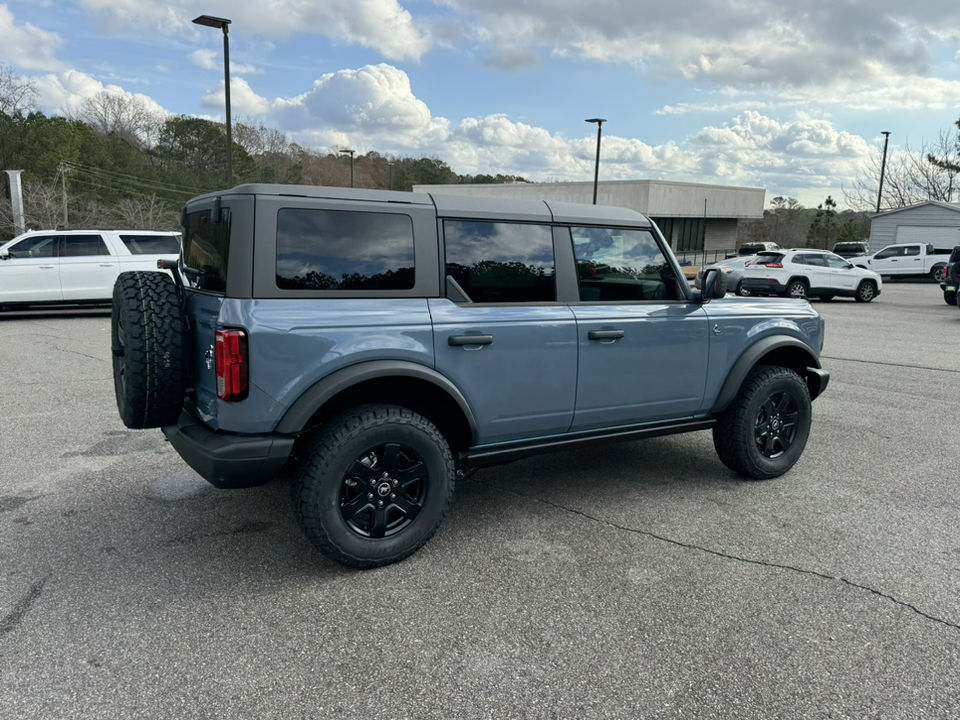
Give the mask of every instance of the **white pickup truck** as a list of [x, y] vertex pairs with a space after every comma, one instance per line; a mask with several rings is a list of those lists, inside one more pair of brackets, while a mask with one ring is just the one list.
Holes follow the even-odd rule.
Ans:
[[180, 233], [171, 231], [131, 230], [57, 230], [53, 231], [30, 231], [0, 245], [0, 309], [52, 304], [103, 303], [111, 300], [115, 281], [121, 272], [141, 270], [156, 271], [158, 259], [177, 260], [180, 250]]
[[936, 250], [931, 244], [921, 243], [906, 243], [890, 245], [873, 254], [846, 258], [852, 264], [858, 267], [869, 269], [883, 276], [899, 277], [910, 276], [929, 276], [938, 282], [942, 280], [949, 256], [949, 250]]

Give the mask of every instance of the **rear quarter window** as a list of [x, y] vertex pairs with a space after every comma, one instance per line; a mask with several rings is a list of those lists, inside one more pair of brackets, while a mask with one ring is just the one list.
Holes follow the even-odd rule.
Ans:
[[278, 288], [294, 290], [407, 290], [413, 288], [415, 282], [413, 221], [406, 214], [316, 209], [287, 208], [277, 211], [276, 282]]
[[184, 273], [190, 286], [196, 289], [219, 293], [225, 293], [228, 264], [232, 214], [229, 208], [221, 208], [219, 221], [215, 222], [209, 209], [186, 214], [183, 241], [183, 257]]
[[129, 252], [134, 255], [178, 255], [180, 251], [180, 241], [179, 236], [171, 235], [153, 235], [121, 234], [120, 239]]

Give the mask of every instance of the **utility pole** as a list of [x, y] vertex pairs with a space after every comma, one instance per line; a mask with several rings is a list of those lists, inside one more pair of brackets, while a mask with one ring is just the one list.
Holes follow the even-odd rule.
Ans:
[[68, 211], [67, 194], [65, 178], [67, 169], [67, 166], [61, 162], [58, 169], [61, 176], [63, 201], [62, 206], [62, 225], [64, 228], [68, 227]]
[[888, 131], [882, 131], [882, 133], [885, 137], [879, 184], [878, 197], [877, 201], [876, 212], [879, 213], [881, 208], [882, 192], [884, 178], [889, 136], [892, 132]]
[[11, 202], [13, 218], [16, 235], [20, 235], [26, 232], [21, 177], [22, 170], [6, 170], [9, 177]]

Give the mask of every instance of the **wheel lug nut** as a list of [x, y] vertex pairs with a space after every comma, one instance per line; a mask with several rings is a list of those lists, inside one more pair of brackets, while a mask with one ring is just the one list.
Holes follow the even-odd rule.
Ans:
[[374, 496], [372, 493], [368, 493], [367, 497], [368, 497], [369, 500], [372, 500]]
[[398, 480], [394, 479], [392, 482], [392, 484], [395, 488], [398, 484]]
[[387, 472], [383, 472], [382, 477], [386, 478], [389, 477], [389, 473]]
[[396, 496], [395, 494], [391, 494], [390, 497], [391, 500], [393, 500], [397, 497]]
[[378, 507], [382, 507], [384, 506], [384, 502], [382, 500], [378, 502]]

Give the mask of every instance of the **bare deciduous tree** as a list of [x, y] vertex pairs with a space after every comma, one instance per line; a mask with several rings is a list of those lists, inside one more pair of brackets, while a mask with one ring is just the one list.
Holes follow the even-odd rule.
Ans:
[[141, 198], [121, 200], [114, 208], [115, 224], [120, 227], [143, 229], [180, 229], [180, 223], [179, 210], [172, 204], [154, 195], [149, 195]]
[[941, 132], [936, 142], [922, 144], [919, 150], [914, 151], [907, 144], [902, 151], [888, 150], [885, 168], [883, 162], [882, 143], [878, 143], [875, 152], [871, 154], [853, 186], [843, 190], [846, 202], [853, 209], [863, 211], [876, 210], [880, 185], [881, 170], [883, 175], [883, 192], [879, 202], [881, 210], [899, 208], [930, 200], [952, 202], [958, 193], [957, 179], [960, 150], [960, 127], [957, 131]]
[[38, 94], [36, 83], [15, 74], [6, 64], [0, 63], [0, 111], [11, 116], [19, 112], [28, 113], [34, 109]]
[[103, 90], [91, 97], [85, 98], [74, 118], [87, 124], [102, 137], [112, 134], [122, 137], [138, 147], [143, 148], [152, 146], [164, 121], [162, 115], [152, 109], [138, 97]]

